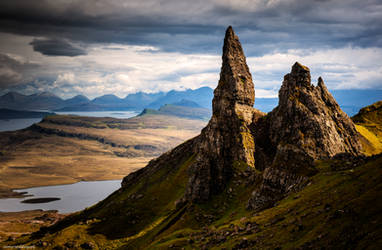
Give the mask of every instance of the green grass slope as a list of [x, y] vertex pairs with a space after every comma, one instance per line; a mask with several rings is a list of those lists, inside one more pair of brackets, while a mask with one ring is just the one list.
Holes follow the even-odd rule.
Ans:
[[382, 152], [382, 100], [375, 103], [360, 110], [359, 113], [352, 117], [353, 122], [356, 124], [356, 128], [358, 132], [362, 135], [361, 141], [366, 155], [370, 155], [377, 154]]

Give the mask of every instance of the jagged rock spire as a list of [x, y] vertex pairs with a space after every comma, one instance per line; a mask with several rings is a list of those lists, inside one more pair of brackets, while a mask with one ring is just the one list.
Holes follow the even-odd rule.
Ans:
[[242, 47], [237, 35], [234, 32], [231, 26], [228, 26], [224, 40], [221, 72], [220, 75], [220, 79], [217, 87], [214, 92], [213, 107], [213, 113], [216, 115], [220, 115], [228, 109], [233, 110], [235, 102], [236, 103], [253, 107], [255, 97], [254, 86], [250, 72], [248, 68]]
[[224, 188], [232, 173], [232, 167], [235, 162], [247, 163], [250, 166], [254, 166], [254, 139], [250, 131], [249, 126], [252, 122], [254, 111], [253, 107], [255, 95], [254, 92], [254, 86], [239, 39], [235, 34], [232, 27], [228, 27], [224, 41], [221, 72], [218, 85], [214, 92], [213, 105], [213, 115], [206, 128], [203, 129], [199, 139], [199, 145], [196, 162], [191, 168], [191, 174], [185, 199], [198, 202], [207, 200], [211, 194], [219, 192]]

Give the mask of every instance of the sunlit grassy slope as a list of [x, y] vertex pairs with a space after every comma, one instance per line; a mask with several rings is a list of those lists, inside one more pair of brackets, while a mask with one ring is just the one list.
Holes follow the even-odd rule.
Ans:
[[361, 141], [366, 155], [370, 155], [377, 154], [382, 152], [382, 101], [380, 101], [375, 103], [360, 110], [360, 112], [352, 118], [356, 125], [356, 129], [363, 137]]

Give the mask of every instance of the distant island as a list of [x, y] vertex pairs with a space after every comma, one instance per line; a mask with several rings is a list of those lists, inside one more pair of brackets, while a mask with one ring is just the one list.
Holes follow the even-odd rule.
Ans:
[[47, 197], [45, 198], [34, 198], [23, 200], [22, 203], [32, 204], [45, 203], [51, 202], [59, 200], [61, 200], [61, 198], [51, 197]]
[[139, 116], [148, 115], [167, 115], [176, 116], [181, 118], [198, 119], [207, 121], [211, 118], [212, 113], [211, 109], [206, 108], [199, 106], [197, 103], [184, 99], [179, 102], [171, 104], [166, 104], [162, 106], [157, 110], [148, 108], [144, 109]]
[[49, 112], [45, 112], [27, 111], [19, 110], [5, 109], [1, 109], [0, 107], [0, 120], [14, 119], [33, 118], [42, 118], [49, 115], [55, 115], [55, 113]]

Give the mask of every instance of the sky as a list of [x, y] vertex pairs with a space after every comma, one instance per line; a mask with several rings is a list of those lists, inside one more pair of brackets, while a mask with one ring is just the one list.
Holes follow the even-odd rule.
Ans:
[[81, 93], [91, 98], [106, 94], [114, 94], [120, 97], [141, 91], [151, 93], [161, 91], [195, 89], [203, 86], [216, 87], [219, 77], [224, 32], [228, 25], [232, 25], [242, 44], [255, 85], [256, 97], [276, 97], [284, 75], [289, 72], [294, 62], [298, 61], [311, 69], [313, 82], [321, 75], [329, 89], [382, 89], [382, 1], [376, 0], [188, 0], [41, 0], [37, 1], [23, 0], [0, 0], [0, 94], [15, 91], [26, 94], [48, 91], [66, 99]]

